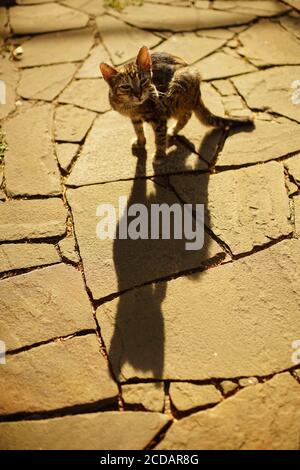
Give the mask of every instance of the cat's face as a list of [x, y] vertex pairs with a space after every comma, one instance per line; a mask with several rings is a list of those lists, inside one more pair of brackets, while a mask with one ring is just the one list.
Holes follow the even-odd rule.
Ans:
[[100, 64], [100, 69], [104, 78], [109, 84], [112, 94], [117, 98], [119, 102], [125, 103], [140, 104], [144, 102], [149, 96], [153, 90], [151, 66], [151, 57], [149, 51], [146, 47], [142, 47], [139, 52], [136, 61], [125, 65], [119, 69], [110, 66], [104, 63]]

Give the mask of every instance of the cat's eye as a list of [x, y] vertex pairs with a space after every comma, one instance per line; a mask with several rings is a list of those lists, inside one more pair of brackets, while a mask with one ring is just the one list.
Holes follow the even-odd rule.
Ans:
[[125, 91], [129, 91], [131, 88], [132, 87], [128, 84], [122, 84], [124, 85], [121, 85], [120, 84], [119, 89]]

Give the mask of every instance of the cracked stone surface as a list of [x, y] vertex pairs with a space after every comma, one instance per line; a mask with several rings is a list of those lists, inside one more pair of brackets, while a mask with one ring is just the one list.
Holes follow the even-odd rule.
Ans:
[[172, 402], [178, 411], [187, 411], [195, 408], [204, 406], [217, 404], [221, 401], [222, 397], [221, 393], [216, 389], [214, 385], [198, 385], [190, 383], [178, 382], [173, 382], [170, 386], [169, 394]]
[[217, 166], [237, 166], [245, 164], [264, 162], [284, 156], [296, 151], [300, 148], [300, 136], [298, 133], [298, 124], [286, 120], [282, 122], [255, 120], [255, 132], [246, 132], [232, 133], [231, 137], [227, 139], [222, 150], [219, 154], [217, 162]]
[[8, 367], [3, 368], [0, 379], [0, 387], [2, 398], [0, 408], [2, 415], [28, 411], [36, 411], [57, 409], [82, 403], [92, 403], [98, 401], [110, 401], [114, 400], [118, 392], [117, 386], [111, 378], [108, 369], [107, 362], [101, 354], [98, 340], [94, 334], [64, 340], [60, 340], [14, 355], [8, 356], [7, 361]]
[[90, 127], [95, 117], [95, 113], [93, 112], [70, 105], [66, 105], [64, 106], [60, 106], [56, 109], [55, 118], [55, 137], [57, 141], [79, 142], [82, 141]]
[[135, 56], [137, 52], [137, 44], [146, 44], [149, 48], [153, 47], [160, 42], [160, 38], [152, 33], [135, 28], [134, 28], [111, 16], [106, 15], [96, 18], [96, 23], [103, 42], [107, 49], [114, 64], [117, 65], [125, 62]]
[[[288, 235], [292, 230], [290, 219], [290, 213], [289, 202], [285, 187], [283, 166], [276, 162], [270, 162], [262, 166], [257, 166], [222, 172], [211, 176], [203, 175], [172, 176], [171, 183], [176, 189], [178, 195], [187, 203], [204, 203], [206, 211], [206, 222], [213, 232], [225, 242], [234, 255], [251, 251], [254, 247], [265, 244], [284, 235]], [[234, 226], [234, 231], [230, 228]]]
[[288, 31], [283, 28], [278, 24], [267, 20], [261, 20], [239, 35], [242, 47], [238, 50], [254, 64], [259, 66], [266, 65], [296, 64], [300, 62], [300, 44], [296, 37]]
[[266, 70], [252, 73], [244, 76], [231, 78], [240, 93], [244, 98], [250, 108], [265, 110], [269, 110], [296, 121], [300, 122], [300, 117], [299, 108], [292, 101], [292, 83], [300, 77], [300, 66], [286, 66], [284, 67], [276, 67]]
[[[300, 0], [147, 0], [140, 5], [130, 0], [122, 10], [103, 0], [17, 0], [0, 7], [0, 429], [0, 449], [6, 449], [298, 449], [300, 366], [295, 364], [295, 342], [299, 340], [300, 226], [300, 155], [298, 85], [300, 78]], [[181, 56], [199, 70], [202, 77], [201, 96], [208, 109], [218, 116], [252, 117], [254, 128], [216, 129], [203, 126], [194, 115], [178, 136], [170, 141], [165, 162], [153, 166], [154, 136], [149, 124], [144, 125], [147, 142], [145, 152], [132, 151], [133, 123], [110, 109], [107, 84], [100, 75], [99, 62], [118, 65], [134, 59], [140, 46]], [[203, 248], [187, 250], [187, 224], [181, 224], [185, 235], [176, 237], [171, 228], [170, 239], [162, 239], [162, 227], [158, 231], [159, 240], [115, 236], [116, 228], [126, 226], [122, 196], [136, 215], [162, 204], [181, 215], [184, 204], [203, 204], [205, 228]], [[147, 212], [141, 225], [129, 214], [129, 226], [149, 235], [146, 226], [155, 227]], [[169, 225], [169, 214], [165, 211], [164, 229]], [[109, 207], [117, 210], [107, 218]]]
[[[187, 277], [181, 277], [170, 282], [157, 284], [156, 289], [150, 285], [123, 294], [120, 298], [104, 304], [97, 309], [97, 316], [115, 375], [124, 380], [135, 377], [180, 380], [203, 380], [219, 377], [231, 378], [240, 376], [269, 375], [291, 367], [291, 342], [297, 337], [300, 326], [299, 312], [299, 270], [300, 246], [298, 240], [286, 240], [251, 256]], [[161, 349], [161, 333], [164, 334], [164, 350]], [[287, 307], [286, 302], [287, 296], [289, 316], [285, 314]], [[161, 331], [162, 317], [164, 322], [163, 333]], [[142, 308], [143, 316], [139, 315]]]
[[122, 386], [122, 393], [123, 399], [126, 405], [141, 405], [147, 410], [159, 412], [163, 411], [165, 398], [163, 384], [159, 383], [142, 383], [140, 384], [131, 384]]
[[10, 22], [13, 32], [17, 34], [25, 34], [40, 33], [81, 28], [86, 26], [89, 20], [89, 16], [72, 8], [68, 8], [57, 3], [52, 2], [46, 5], [18, 6], [10, 8]]
[[[115, 292], [119, 292], [132, 287], [182, 271], [198, 267], [208, 260], [217, 257], [224, 257], [224, 252], [210, 237], [206, 235], [204, 248], [200, 251], [185, 251], [185, 245], [186, 239], [176, 240], [171, 232], [170, 239], [151, 240], [109, 239], [101, 240], [95, 236], [95, 226], [101, 219], [95, 215], [97, 208], [104, 200], [106, 204], [111, 204], [119, 210], [119, 196], [126, 197], [129, 205], [137, 203], [144, 204], [148, 208], [153, 204], [161, 204], [166, 203], [170, 205], [180, 202], [173, 193], [158, 184], [154, 184], [151, 180], [135, 180], [133, 185], [131, 181], [125, 181], [108, 184], [91, 186], [67, 190], [67, 198], [74, 218], [76, 234], [80, 252], [84, 266], [87, 284], [92, 293], [93, 297], [98, 299]], [[119, 224], [119, 215], [117, 211], [115, 225]], [[143, 263], [143, 273], [138, 269]], [[145, 253], [149, 254], [148, 261], [145, 257]]]
[[29, 239], [42, 238], [64, 235], [66, 229], [66, 221], [67, 213], [65, 208], [61, 199], [57, 198], [49, 198], [38, 200], [12, 200], [0, 205], [0, 241]]
[[36, 99], [48, 101], [55, 99], [71, 80], [76, 70], [75, 64], [61, 64], [29, 68], [22, 71], [21, 78], [18, 88], [19, 95], [27, 99]]
[[[83, 30], [74, 30], [62, 32], [58, 32], [50, 33], [34, 36], [23, 43], [23, 55], [21, 60], [19, 63], [20, 67], [28, 67], [58, 63], [78, 61], [85, 59], [93, 43], [93, 33], [91, 29], [88, 28]], [[47, 54], [45, 54], [45, 50], [47, 50]]]
[[[4, 124], [4, 130], [8, 147], [5, 158], [5, 167], [6, 189], [9, 195], [13, 196], [28, 195], [56, 195], [61, 193], [60, 175], [54, 153], [54, 148], [51, 139], [51, 131], [53, 116], [53, 109], [49, 104], [36, 107], [25, 107], [16, 115]], [[31, 131], [35, 128], [35, 132]]]
[[[88, 297], [85, 291], [81, 274], [72, 267], [63, 264], [59, 264], [54, 266], [48, 267], [6, 279], [0, 284], [1, 300], [1, 316], [0, 325], [1, 335], [5, 336], [7, 349], [16, 349], [61, 336], [65, 336], [84, 329], [94, 329], [94, 323]], [[20, 251], [18, 244], [14, 255], [19, 254], [22, 260], [22, 255], [28, 259], [30, 254], [33, 260], [38, 257], [38, 253], [22, 248], [24, 255]], [[41, 243], [40, 258], [47, 256], [45, 245]], [[5, 248], [2, 252], [8, 259], [9, 251]], [[58, 262], [59, 258], [54, 260], [52, 253], [52, 262]], [[50, 254], [48, 249], [48, 259]]]
[[[3, 272], [15, 270], [23, 268], [29, 268], [38, 266], [54, 264], [59, 262], [60, 258], [54, 246], [50, 244], [43, 243], [35, 244], [21, 243], [23, 244], [0, 244], [0, 272]], [[1, 284], [0, 289], [1, 291]]]
[[100, 113], [104, 113], [110, 109], [110, 105], [108, 99], [107, 85], [104, 80], [94, 79], [87, 80], [87, 79], [73, 81], [63, 92], [59, 98], [59, 102], [62, 103], [72, 104], [93, 111]]
[[2, 437], [0, 446], [4, 449], [49, 449], [55, 450], [65, 449], [74, 450], [78, 449], [95, 450], [142, 450], [169, 421], [168, 417], [160, 413], [146, 412], [132, 412], [128, 411], [121, 414], [117, 412], [91, 413], [37, 421], [26, 421], [11, 423], [0, 423], [0, 429]]
[[288, 373], [279, 375], [264, 384], [259, 384], [253, 387], [248, 387], [222, 403], [214, 409], [196, 413], [172, 425], [162, 442], [156, 448], [157, 450], [188, 449], [224, 449], [228, 450], [233, 449], [255, 450], [264, 449], [276, 450], [285, 449], [296, 450], [298, 446], [299, 426], [299, 408], [300, 402], [299, 385]]

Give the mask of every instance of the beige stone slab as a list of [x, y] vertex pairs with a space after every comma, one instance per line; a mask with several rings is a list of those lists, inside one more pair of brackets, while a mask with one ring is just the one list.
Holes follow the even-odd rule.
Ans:
[[300, 66], [286, 66], [284, 67], [275, 67], [268, 70], [261, 71], [238, 77], [232, 79], [239, 92], [244, 98], [248, 106], [251, 108], [263, 110], [270, 110], [278, 114], [285, 116], [294, 120], [300, 122], [300, 115], [299, 106], [295, 105], [292, 100], [292, 92], [293, 94], [292, 83], [300, 77]]
[[213, 82], [212, 83], [214, 87], [216, 87], [219, 92], [222, 96], [226, 96], [233, 95], [237, 92], [236, 91], [233, 86], [230, 80], [217, 80]]
[[5, 122], [3, 127], [5, 134], [8, 147], [5, 153], [5, 167], [6, 189], [7, 193], [12, 196], [27, 195], [56, 195], [61, 193], [61, 185], [59, 172], [54, 153], [54, 147], [52, 141], [51, 135], [53, 119], [53, 108], [49, 105], [43, 105], [41, 106], [35, 106], [25, 107], [9, 121]]
[[96, 115], [94, 112], [84, 109], [79, 108], [71, 105], [65, 105], [63, 106], [57, 106], [55, 114], [55, 139], [58, 141], [79, 142], [83, 140], [86, 134], [91, 126], [94, 119]]
[[274, 16], [285, 12], [289, 10], [288, 6], [276, 0], [232, 0], [215, 0], [213, 8], [220, 10], [232, 11], [242, 13], [253, 14], [256, 16], [260, 16], [264, 17], [269, 16]]
[[255, 129], [251, 131], [240, 131], [237, 133], [231, 132], [218, 156], [217, 163], [217, 167], [230, 166], [238, 166], [244, 164], [257, 163], [279, 158], [300, 149], [300, 136], [298, 132], [299, 125], [290, 121], [281, 122], [256, 120], [255, 123]]
[[268, 382], [252, 387], [248, 387], [211, 410], [202, 411], [181, 420], [171, 426], [165, 437], [157, 446], [156, 450], [189, 449], [222, 450], [296, 450], [298, 446], [300, 403], [299, 384], [286, 372], [276, 376]]
[[44, 243], [34, 244], [23, 243], [21, 244], [0, 244], [0, 272], [5, 272], [19, 269], [52, 264], [58, 263], [60, 259], [57, 251], [53, 245]]
[[[22, 44], [23, 50], [22, 58], [18, 63], [20, 67], [29, 67], [41, 65], [48, 65], [58, 63], [79, 61], [84, 60], [93, 44], [94, 38], [93, 32], [90, 28], [67, 31], [50, 33], [34, 36]], [[44, 53], [46, 49], [47, 54]]]
[[[58, 264], [53, 266], [35, 270], [28, 273], [7, 278], [0, 282], [1, 301], [0, 316], [0, 325], [1, 337], [6, 343], [7, 349], [15, 349], [62, 336], [66, 336], [82, 330], [95, 328], [92, 311], [81, 274], [74, 268], [64, 264]], [[28, 255], [23, 247], [23, 256]], [[59, 262], [58, 258], [53, 262]], [[42, 252], [43, 245], [39, 251]]]
[[0, 423], [0, 430], [2, 437], [0, 446], [4, 449], [16, 449], [81, 450], [143, 450], [169, 421], [168, 416], [159, 413], [147, 412], [114, 412], [108, 412], [80, 414], [58, 418], [36, 421], [22, 421], [10, 423]]
[[217, 404], [222, 400], [222, 394], [218, 391], [214, 385], [201, 385], [189, 383], [179, 382], [172, 382], [170, 386], [169, 394], [172, 402], [178, 411], [186, 411], [190, 410], [194, 408]]
[[107, 84], [101, 79], [83, 79], [81, 80], [75, 80], [69, 85], [67, 87], [59, 97], [59, 102], [62, 103], [72, 104], [89, 110], [98, 112], [103, 113], [110, 109], [110, 105], [108, 99], [108, 93]]
[[48, 237], [59, 236], [64, 234], [66, 230], [66, 224], [67, 212], [61, 199], [57, 198], [50, 198], [38, 200], [12, 200], [0, 205], [0, 241], [42, 238]]
[[[66, 182], [69, 185], [79, 186], [89, 184], [133, 178], [135, 176], [152, 176], [157, 174], [180, 173], [184, 171], [203, 169], [207, 168], [196, 154], [192, 153], [189, 149], [178, 142], [176, 146], [168, 148], [166, 163], [153, 167], [154, 138], [151, 126], [145, 125], [147, 141], [147, 158], [146, 163], [142, 157], [138, 160], [132, 153], [131, 144], [135, 134], [130, 120], [112, 111], [96, 119], [83, 147], [80, 157], [76, 162], [70, 175]], [[204, 153], [209, 159], [214, 151], [218, 141], [215, 133], [211, 137], [211, 132], [201, 127], [195, 120], [190, 125], [199, 130], [199, 136], [188, 132], [189, 126], [181, 134], [193, 137], [191, 145], [198, 146], [199, 141], [203, 142]]]
[[136, 57], [141, 44], [147, 44], [148, 47], [151, 48], [158, 44], [161, 40], [159, 37], [147, 31], [135, 28], [111, 16], [105, 15], [96, 18], [96, 23], [102, 40], [110, 55], [111, 59], [115, 65], [121, 64], [134, 57]]
[[79, 144], [67, 143], [58, 143], [60, 144], [56, 144], [56, 153], [58, 161], [60, 166], [63, 170], [67, 171], [70, 165], [77, 153], [79, 148]]
[[165, 52], [180, 56], [185, 59], [188, 63], [192, 64], [211, 53], [226, 43], [226, 39], [220, 38], [200, 37], [193, 33], [184, 33], [180, 34], [175, 34], [165, 41], [154, 50], [160, 52]]
[[205, 380], [213, 378], [228, 378], [269, 375], [291, 367], [291, 343], [299, 336], [300, 320], [299, 316], [300, 248], [299, 240], [286, 240], [250, 256], [187, 277], [183, 276], [169, 282], [138, 288], [100, 306], [96, 312], [112, 366], [117, 377], [124, 381], [130, 378], [148, 378], [178, 380]]
[[165, 398], [164, 393], [164, 388], [163, 383], [146, 383], [134, 384], [122, 385], [122, 397], [126, 405], [141, 405], [147, 410], [159, 412], [163, 411]]
[[102, 220], [100, 216], [96, 216], [97, 207], [101, 204], [111, 204], [116, 211], [115, 227], [119, 222], [119, 197], [124, 196], [128, 201], [128, 206], [138, 203], [144, 204], [149, 211], [151, 204], [178, 204], [179, 200], [173, 193], [159, 184], [154, 184], [151, 180], [137, 179], [133, 181], [123, 181], [101, 185], [93, 185], [67, 191], [67, 198], [71, 208], [75, 226], [75, 232], [84, 267], [87, 284], [92, 293], [93, 297], [98, 299], [116, 292], [120, 292], [138, 285], [183, 271], [198, 267], [209, 260], [224, 256], [222, 249], [210, 237], [206, 236], [204, 247], [198, 251], [186, 250], [186, 239], [175, 239], [172, 230], [169, 239], [123, 239], [119, 238], [113, 239], [108, 238], [101, 240], [96, 233], [96, 226]]
[[102, 14], [106, 11], [105, 6], [105, 2], [102, 0], [62, 0], [60, 3], [64, 5], [72, 7], [82, 11], [90, 15], [97, 16]]
[[202, 79], [207, 80], [230, 77], [231, 76], [243, 74], [249, 72], [257, 70], [254, 66], [246, 62], [243, 58], [239, 58], [231, 56], [221, 51], [219, 51], [203, 59], [195, 64], [200, 73]]
[[4, 118], [10, 113], [15, 110], [16, 104], [15, 106], [16, 98], [16, 91], [18, 80], [18, 72], [16, 67], [14, 63], [7, 58], [1, 58], [0, 65], [0, 78], [5, 84], [5, 98], [6, 104], [0, 104], [0, 119]]
[[294, 209], [295, 225], [295, 229], [296, 235], [299, 239], [300, 237], [300, 197], [298, 196], [293, 198], [294, 204]]
[[239, 39], [242, 45], [239, 51], [242, 54], [254, 64], [259, 66], [266, 65], [277, 65], [300, 64], [300, 44], [296, 37], [277, 23], [266, 20], [261, 20], [239, 35]]
[[75, 9], [66, 7], [57, 3], [50, 2], [45, 5], [31, 5], [11, 7], [9, 12], [10, 18], [10, 24], [12, 29], [15, 34], [32, 34], [49, 32], [82, 28], [87, 25], [89, 18], [86, 14]]
[[283, 166], [275, 161], [269, 163], [236, 170], [231, 170], [211, 175], [209, 179], [204, 175], [186, 175], [185, 177], [171, 176], [171, 182], [179, 196], [187, 203], [204, 203], [206, 212], [206, 223], [217, 236], [230, 247], [232, 253], [236, 255], [250, 251], [255, 247], [263, 245], [274, 239], [290, 234], [292, 229], [288, 196], [286, 192]]
[[118, 389], [109, 372], [107, 360], [101, 355], [99, 342], [95, 334], [86, 335], [64, 340], [60, 340], [7, 357], [6, 364], [1, 370], [0, 387], [2, 397], [0, 411], [2, 415], [23, 412], [30, 412], [52, 410], [82, 404], [94, 403], [98, 401], [115, 399], [118, 393]]
[[99, 64], [102, 62], [110, 63], [110, 58], [104, 46], [101, 43], [93, 48], [88, 58], [86, 59], [81, 67], [76, 74], [76, 78], [100, 78], [101, 74], [100, 75]]
[[284, 161], [284, 165], [287, 169], [289, 173], [294, 179], [297, 183], [300, 183], [300, 153], [298, 154], [293, 156]]
[[23, 97], [29, 99], [38, 99], [46, 101], [51, 101], [56, 98], [59, 93], [64, 89], [71, 80], [76, 70], [76, 66], [73, 64], [58, 64], [47, 66], [35, 67], [23, 70], [21, 75], [21, 79], [18, 86], [18, 94]]
[[153, 13], [153, 5], [145, 3], [142, 8], [135, 6], [128, 6], [120, 14], [114, 13], [128, 23], [138, 27], [153, 30], [192, 31], [203, 29], [238, 25], [248, 23], [256, 17], [255, 13], [250, 14], [235, 12], [220, 11], [209, 9], [204, 12], [203, 9], [193, 8], [183, 8], [175, 6], [156, 5], [155, 10], [155, 16]]
[[75, 245], [75, 241], [73, 236], [70, 236], [60, 241], [58, 245], [61, 253], [62, 257], [73, 263], [77, 263], [80, 261], [79, 256], [76, 250]]

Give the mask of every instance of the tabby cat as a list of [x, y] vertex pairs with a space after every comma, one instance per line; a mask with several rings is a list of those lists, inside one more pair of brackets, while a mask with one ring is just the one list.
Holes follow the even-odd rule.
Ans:
[[[133, 150], [143, 149], [146, 142], [143, 127], [143, 122], [149, 122], [153, 129], [155, 136], [156, 151], [154, 157], [154, 163], [162, 163], [165, 157], [168, 137], [175, 136], [187, 123], [193, 112], [203, 124], [215, 127], [227, 127], [253, 122], [249, 119], [241, 118], [227, 118], [215, 116], [206, 107], [201, 98], [199, 73], [182, 59], [170, 54], [157, 52], [150, 54], [148, 48], [143, 46], [139, 51], [135, 62], [131, 62], [120, 67], [116, 68], [104, 63], [100, 63], [100, 70], [109, 87], [109, 98], [112, 108], [121, 114], [130, 118], [132, 122], [137, 136], [133, 143]], [[167, 136], [167, 120], [174, 117], [177, 121]]]

